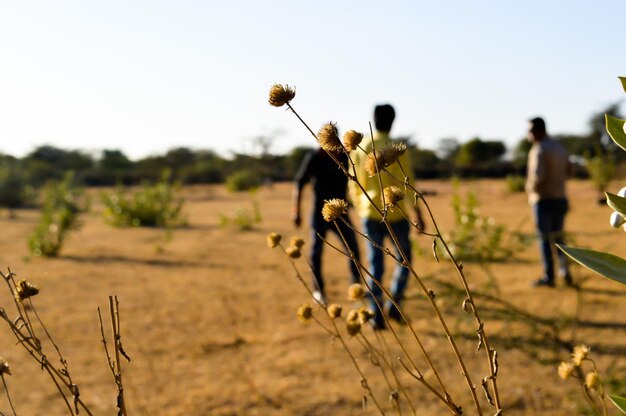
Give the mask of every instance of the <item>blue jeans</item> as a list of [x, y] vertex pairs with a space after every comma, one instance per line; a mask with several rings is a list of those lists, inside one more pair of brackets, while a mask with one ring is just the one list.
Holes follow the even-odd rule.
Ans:
[[[563, 232], [565, 215], [568, 209], [568, 203], [566, 199], [545, 199], [537, 202], [532, 207], [539, 243], [540, 251], [544, 274], [543, 278], [549, 281], [554, 281], [555, 275], [554, 270], [553, 255], [552, 251], [555, 243], [563, 244], [564, 240]], [[566, 255], [556, 248], [556, 252], [559, 262], [560, 273], [564, 276], [568, 274], [568, 269]]]
[[[373, 279], [370, 277], [368, 283], [371, 289], [370, 306], [375, 313], [375, 322], [378, 326], [384, 324], [383, 313], [378, 307], [374, 299], [383, 307], [383, 291], [373, 280], [374, 279], [381, 283], [384, 272], [384, 260], [385, 254], [370, 242], [367, 244], [370, 272], [373, 276]], [[409, 269], [397, 263], [393, 276], [390, 292], [395, 302], [399, 304], [401, 303], [408, 281]], [[401, 249], [404, 253], [409, 264], [411, 260], [411, 246], [409, 236], [410, 225], [407, 220], [404, 219], [390, 224], [391, 228], [397, 237]], [[379, 246], [383, 246], [383, 239], [390, 234], [385, 224], [375, 220], [364, 219], [364, 228], [369, 238]], [[398, 313], [390, 300], [387, 300], [386, 304], [391, 314]], [[403, 259], [398, 248], [394, 245], [396, 255], [399, 259]]]
[[[310, 260], [314, 278], [313, 283], [313, 290], [318, 290], [325, 295], [325, 285], [322, 273], [322, 254], [325, 243], [320, 236], [325, 238], [329, 230], [337, 234], [342, 241], [342, 245], [345, 245], [334, 224], [324, 221], [320, 214], [320, 219], [314, 218], [312, 223]], [[340, 220], [336, 222], [349, 248], [354, 254], [357, 260], [360, 261], [360, 253], [354, 231]], [[350, 283], [356, 283], [360, 282], [360, 276], [358, 266], [350, 259], [348, 259], [350, 271], [351, 270]], [[349, 218], [345, 216], [342, 218], [351, 225]]]

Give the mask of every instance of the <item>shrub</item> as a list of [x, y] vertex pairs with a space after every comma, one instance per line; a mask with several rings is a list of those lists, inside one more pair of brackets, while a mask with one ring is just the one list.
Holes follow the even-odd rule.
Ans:
[[[520, 237], [511, 233], [508, 237], [504, 225], [496, 224], [493, 218], [480, 216], [480, 203], [475, 192], [469, 191], [463, 200], [459, 190], [459, 183], [455, 179], [452, 205], [454, 212], [455, 224], [451, 232], [444, 237], [455, 257], [461, 261], [471, 261], [482, 262], [501, 261], [512, 258], [518, 247], [522, 243]], [[440, 249], [440, 254], [444, 254], [443, 249]]]
[[234, 192], [238, 192], [252, 190], [259, 187], [262, 184], [260, 175], [250, 170], [243, 170], [235, 172], [226, 178], [226, 186], [229, 191]]
[[507, 191], [511, 193], [515, 193], [524, 192], [525, 188], [525, 180], [524, 176], [520, 175], [506, 175], [505, 182]]
[[42, 211], [42, 216], [28, 242], [31, 253], [36, 256], [54, 257], [58, 255], [69, 231], [77, 227], [77, 221], [79, 213], [87, 210], [87, 201], [80, 202], [82, 190], [73, 185], [73, 174], [69, 173], [62, 182], [51, 182], [45, 187]]
[[232, 225], [239, 229], [241, 231], [248, 231], [254, 228], [254, 226], [262, 221], [262, 217], [260, 209], [260, 203], [256, 200], [252, 200], [252, 209], [251, 211], [239, 205], [235, 210], [234, 216], [232, 217], [222, 213], [219, 214], [219, 222], [221, 227], [225, 227]]
[[33, 204], [35, 200], [35, 192], [33, 186], [27, 185], [27, 181], [23, 172], [15, 163], [8, 163], [0, 168], [0, 206], [5, 207], [11, 210]]
[[167, 171], [162, 174], [161, 180], [153, 185], [144, 185], [139, 191], [129, 195], [127, 189], [119, 187], [113, 192], [103, 193], [102, 200], [105, 206], [104, 216], [108, 223], [118, 227], [138, 226], [149, 227], [170, 227], [180, 224], [180, 219], [183, 202], [182, 198], [177, 198], [175, 194], [179, 188], [178, 183], [171, 184], [169, 180], [171, 174]]

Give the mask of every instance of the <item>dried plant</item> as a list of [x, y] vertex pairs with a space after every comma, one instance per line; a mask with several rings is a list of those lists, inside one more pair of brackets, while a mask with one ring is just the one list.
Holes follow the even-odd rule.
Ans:
[[[388, 249], [377, 245], [368, 236], [353, 228], [357, 234], [402, 266], [408, 269], [434, 313], [451, 351], [457, 362], [477, 414], [490, 414], [501, 415], [503, 411], [497, 385], [498, 365], [497, 352], [491, 347], [481, 318], [463, 271], [462, 265], [455, 257], [443, 235], [424, 196], [409, 180], [399, 159], [406, 150], [406, 145], [395, 144], [376, 150], [372, 138], [372, 151], [366, 155], [365, 170], [369, 176], [377, 176], [382, 200], [381, 206], [374, 202], [358, 179], [357, 170], [351, 151], [365, 152], [360, 145], [361, 139], [357, 134], [345, 139], [343, 144], [338, 140], [335, 124], [329, 124], [323, 130], [323, 147], [343, 172], [370, 202], [386, 227], [399, 254], [395, 255]], [[396, 328], [390, 324], [388, 316], [384, 316], [386, 327], [390, 330], [392, 338], [402, 353], [399, 357], [393, 355], [385, 338], [379, 331], [369, 331], [370, 321], [373, 313], [363, 306], [350, 310], [345, 316], [345, 329], [336, 324], [342, 316], [341, 308], [334, 304], [328, 305], [314, 298], [318, 307], [325, 311], [320, 315], [309, 305], [300, 309], [297, 315], [303, 321], [317, 323], [329, 334], [340, 342], [358, 373], [365, 392], [364, 402], [371, 399], [380, 414], [384, 414], [382, 402], [374, 392], [363, 369], [354, 357], [353, 339], [367, 353], [371, 361], [382, 373], [388, 392], [388, 397], [397, 413], [402, 414], [400, 402], [404, 401], [414, 414], [418, 414], [415, 406], [402, 383], [394, 363], [399, 362], [405, 372], [437, 398], [452, 414], [459, 415], [463, 413], [457, 399], [452, 397], [418, 332], [386, 288], [371, 275], [367, 267], [358, 261], [353, 253], [337, 247], [325, 240], [326, 244], [353, 261], [359, 267], [362, 294], [356, 287], [351, 287], [349, 299], [362, 303], [362, 295], [369, 296], [373, 289], [372, 285], [377, 285], [384, 295], [400, 312], [401, 324], [407, 328], [428, 366], [428, 370], [421, 369], [408, 351], [407, 341], [402, 341]], [[474, 378], [470, 373], [455, 339], [435, 299], [436, 293], [426, 286], [424, 280], [408, 260], [407, 253], [403, 252], [397, 238], [387, 218], [387, 212], [396, 208], [422, 235], [432, 238], [433, 254], [438, 262], [437, 245], [445, 253], [458, 277], [464, 293], [464, 300], [458, 308], [474, 318], [478, 340], [477, 351], [483, 349], [486, 358], [487, 375], [481, 378], [482, 393], [494, 412], [485, 410], [481, 403]], [[405, 198], [424, 205], [435, 232], [426, 233], [419, 221], [413, 222], [397, 203]], [[283, 246], [277, 233], [268, 236], [268, 246], [279, 247], [287, 257], [296, 272], [296, 277], [312, 297], [313, 291], [306, 282], [295, 261], [300, 255], [300, 247]], [[326, 221], [334, 223], [346, 247], [345, 240], [338, 225], [338, 220], [351, 227], [344, 219], [348, 202], [341, 200], [326, 201], [322, 211]], [[290, 104], [295, 95], [281, 101], [298, 118], [316, 140], [320, 141], [320, 134], [316, 135]], [[337, 160], [335, 151], [346, 152], [350, 164], [347, 168]], [[399, 164], [403, 177], [395, 177], [387, 168]], [[427, 370], [434, 375], [434, 381], [427, 380], [424, 375]], [[383, 178], [394, 185], [383, 189]], [[378, 308], [382, 306], [376, 298], [372, 297]], [[280, 90], [276, 83], [270, 91]]]

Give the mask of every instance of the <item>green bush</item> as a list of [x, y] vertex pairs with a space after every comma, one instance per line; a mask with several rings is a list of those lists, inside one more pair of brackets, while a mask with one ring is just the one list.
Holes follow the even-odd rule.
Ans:
[[[496, 224], [493, 218], [480, 216], [480, 204], [475, 192], [469, 191], [464, 201], [459, 191], [459, 183], [455, 179], [452, 203], [455, 220], [455, 225], [450, 233], [444, 236], [453, 255], [460, 261], [490, 262], [501, 261], [512, 258], [519, 246], [523, 244], [522, 239], [516, 234], [507, 234], [504, 226]], [[440, 253], [443, 254], [443, 249], [439, 248]]]
[[5, 207], [11, 210], [33, 204], [35, 201], [35, 193], [32, 186], [27, 185], [27, 181], [23, 172], [16, 163], [9, 162], [0, 167], [0, 206]]
[[235, 172], [226, 178], [226, 187], [229, 191], [234, 192], [238, 192], [252, 190], [259, 187], [262, 183], [260, 175], [250, 170], [243, 170]]
[[73, 185], [73, 174], [67, 174], [63, 181], [50, 183], [45, 187], [42, 210], [42, 217], [28, 241], [31, 253], [36, 256], [54, 257], [58, 255], [70, 230], [77, 228], [78, 224], [78, 215], [87, 209], [87, 201], [81, 201], [82, 195], [82, 190]]
[[520, 175], [507, 175], [505, 179], [505, 183], [506, 185], [507, 191], [511, 193], [515, 193], [524, 192], [525, 188], [525, 180], [524, 176]]
[[145, 185], [138, 191], [131, 194], [123, 187], [118, 187], [114, 192], [102, 193], [102, 200], [105, 206], [104, 216], [106, 221], [113, 226], [124, 227], [132, 226], [137, 227], [169, 227], [181, 224], [181, 213], [183, 205], [183, 200], [175, 196], [180, 186], [176, 183], [172, 184], [169, 180], [170, 172], [164, 172], [159, 182], [153, 185]]
[[261, 223], [262, 218], [259, 201], [253, 199], [252, 204], [252, 209], [251, 211], [239, 205], [235, 210], [234, 216], [231, 217], [222, 213], [219, 216], [219, 223], [221, 227], [233, 226], [242, 231], [247, 231], [253, 229], [255, 225]]

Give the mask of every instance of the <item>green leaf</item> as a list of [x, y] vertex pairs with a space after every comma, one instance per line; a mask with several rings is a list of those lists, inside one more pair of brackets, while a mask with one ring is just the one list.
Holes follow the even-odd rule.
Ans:
[[623, 149], [626, 150], [626, 133], [624, 130], [624, 126], [625, 120], [620, 119], [610, 116], [606, 113], [605, 118], [606, 130], [615, 143]]
[[614, 395], [609, 395], [610, 399], [613, 403], [622, 413], [626, 414], [626, 398], [620, 396]]
[[568, 247], [557, 244], [557, 247], [574, 260], [589, 269], [601, 275], [626, 285], [626, 260], [611, 254], [582, 248]]
[[620, 80], [622, 84], [622, 86], [625, 92], [626, 92], [626, 77], [619, 77]]
[[607, 203], [611, 208], [619, 213], [626, 218], [626, 198], [611, 193], [605, 192], [607, 199]]

